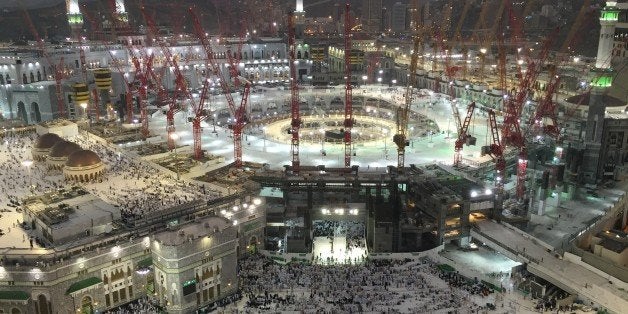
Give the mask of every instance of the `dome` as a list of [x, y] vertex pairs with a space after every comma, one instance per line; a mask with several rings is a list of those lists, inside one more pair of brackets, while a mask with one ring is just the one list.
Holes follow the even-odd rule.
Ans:
[[66, 157], [76, 151], [82, 150], [82, 148], [77, 144], [72, 142], [66, 141], [62, 141], [55, 144], [53, 145], [49, 155], [51, 157]]
[[69, 155], [65, 165], [68, 167], [86, 167], [94, 165], [101, 163], [100, 157], [94, 152], [90, 150], [80, 150], [76, 151]]
[[48, 149], [52, 147], [57, 143], [63, 141], [63, 139], [58, 135], [54, 133], [47, 133], [38, 137], [34, 147], [36, 148], [43, 149]]

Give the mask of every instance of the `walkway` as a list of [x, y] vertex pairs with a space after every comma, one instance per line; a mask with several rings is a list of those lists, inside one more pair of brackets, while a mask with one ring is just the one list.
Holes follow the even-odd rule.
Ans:
[[628, 306], [628, 295], [623, 291], [619, 290], [618, 284], [626, 285], [623, 283], [611, 283], [608, 279], [578, 264], [565, 260], [556, 257], [553, 252], [531, 237], [496, 222], [487, 220], [478, 223], [478, 228], [472, 230], [472, 236], [481, 240], [497, 249], [506, 250], [504, 254], [518, 261], [529, 263], [527, 270], [566, 291], [592, 301], [609, 310], [616, 313], [624, 313]]

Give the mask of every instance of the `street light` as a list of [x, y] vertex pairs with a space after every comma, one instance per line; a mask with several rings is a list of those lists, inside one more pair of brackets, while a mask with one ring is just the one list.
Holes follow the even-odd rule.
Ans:
[[263, 150], [265, 153], [266, 149], [266, 126], [264, 126], [263, 128], [262, 126], [263, 136]]
[[170, 136], [174, 144], [174, 156], [173, 158], [175, 162], [175, 168], [177, 176], [177, 180], [181, 179], [180, 178], [179, 168], [177, 160], [177, 154], [176, 149], [177, 145], [176, 142], [179, 138], [179, 135], [175, 133], [172, 133]]
[[83, 115], [86, 120], [87, 118], [87, 112], [86, 114], [87, 103], [81, 103], [80, 106], [82, 107], [83, 111]]
[[485, 58], [485, 54], [487, 53], [487, 49], [485, 48], [481, 48], [480, 51], [481, 52], [480, 59], [481, 63], [480, 76], [480, 80], [483, 84], [484, 80], [484, 76]]

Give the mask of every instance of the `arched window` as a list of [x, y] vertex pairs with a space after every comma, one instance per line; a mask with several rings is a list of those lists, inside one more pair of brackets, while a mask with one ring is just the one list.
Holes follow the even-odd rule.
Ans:
[[33, 73], [34, 72], [30, 72], [30, 81], [31, 83], [35, 82], [35, 77]]
[[11, 314], [21, 314], [21, 311], [17, 308], [12, 308], [11, 310]]
[[305, 59], [309, 59], [309, 52], [307, 51], [304, 52]]
[[4, 76], [0, 74], [0, 84], [3, 85], [5, 84]]
[[37, 73], [37, 80], [38, 82], [42, 80], [41, 72], [38, 70]]
[[297, 54], [297, 59], [301, 59], [302, 55], [301, 56], [301, 51], [298, 51]]
[[39, 309], [39, 314], [48, 314], [52, 312], [49, 310], [49, 306], [48, 301], [45, 295], [42, 294], [38, 296], [37, 301], [37, 305]]
[[22, 84], [26, 84], [28, 83], [26, 74], [24, 72], [22, 79]]

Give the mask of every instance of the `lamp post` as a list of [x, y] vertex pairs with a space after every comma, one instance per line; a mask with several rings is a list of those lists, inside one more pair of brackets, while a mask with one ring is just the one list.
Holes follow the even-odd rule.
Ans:
[[263, 128], [262, 126], [263, 134], [263, 151], [266, 152], [266, 126], [264, 126]]
[[484, 76], [485, 58], [485, 54], [487, 53], [487, 49], [485, 48], [481, 48], [480, 51], [480, 63], [481, 61], [480, 70], [480, 80], [483, 84], [484, 80]]
[[321, 134], [321, 155], [323, 156], [327, 155], [325, 153], [324, 147], [325, 137], [325, 130], [322, 128], [318, 130]]
[[29, 180], [29, 188], [31, 191], [32, 193], [32, 180], [31, 171], [31, 167], [33, 163], [33, 161], [31, 160], [24, 160], [23, 162], [22, 160], [22, 165], [26, 167], [28, 172]]
[[83, 116], [86, 120], [87, 118], [87, 114], [86, 110], [87, 106], [87, 103], [81, 103], [80, 105], [83, 110]]
[[213, 115], [212, 123], [213, 125], [213, 129], [212, 133], [217, 133], [216, 128], [216, 120], [217, 116], [215, 112]]
[[173, 158], [175, 162], [175, 169], [177, 176], [177, 180], [180, 180], [180, 176], [178, 163], [177, 158], [177, 153], [176, 149], [177, 145], [176, 141], [179, 139], [179, 135], [175, 133], [171, 133], [170, 137], [173, 141], [174, 145], [174, 158]]

